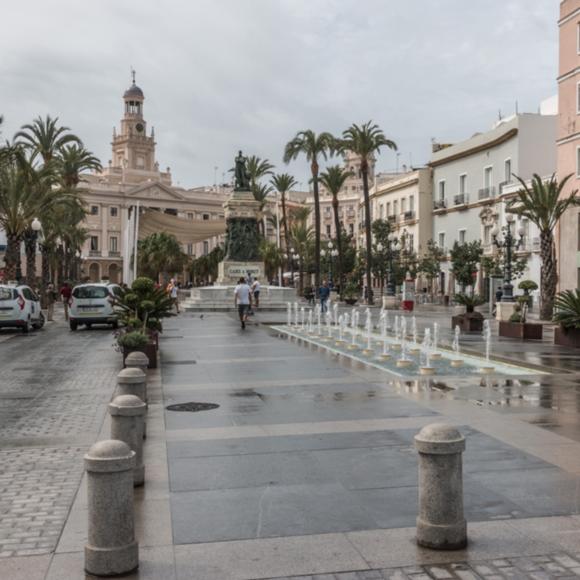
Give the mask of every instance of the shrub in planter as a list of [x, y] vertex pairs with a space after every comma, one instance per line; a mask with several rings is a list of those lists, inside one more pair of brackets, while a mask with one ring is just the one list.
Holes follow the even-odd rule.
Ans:
[[560, 325], [555, 330], [555, 344], [566, 346], [580, 347], [580, 291], [577, 289], [573, 291], [569, 290], [557, 294], [554, 305], [555, 311], [552, 320]]
[[527, 322], [527, 315], [529, 304], [528, 297], [524, 295], [517, 298], [517, 304], [514, 312], [508, 321], [500, 321], [499, 328], [499, 335], [504, 337], [511, 338], [542, 340], [543, 334], [543, 325], [534, 323]]
[[344, 291], [343, 296], [345, 302], [350, 305], [354, 305], [358, 301], [360, 296], [360, 292], [359, 285], [351, 281], [346, 286]]
[[149, 358], [149, 368], [157, 368], [157, 351], [154, 341], [153, 343], [150, 336], [140, 331], [121, 331], [117, 337], [117, 341], [118, 349], [123, 353], [123, 364], [125, 364], [126, 357], [132, 352], [138, 351], [143, 353]]
[[482, 297], [476, 294], [471, 295], [463, 294], [456, 294], [455, 299], [456, 303], [465, 306], [465, 312], [462, 314], [452, 316], [452, 328], [458, 325], [463, 332], [481, 332], [483, 329], [483, 322], [484, 318], [482, 314], [475, 311], [475, 307], [484, 303], [485, 301]]
[[532, 306], [532, 296], [530, 295], [530, 291], [534, 291], [538, 289], [538, 284], [532, 280], [523, 280], [518, 284], [518, 288], [524, 291], [524, 297], [526, 297], [527, 303], [529, 308], [533, 307]]

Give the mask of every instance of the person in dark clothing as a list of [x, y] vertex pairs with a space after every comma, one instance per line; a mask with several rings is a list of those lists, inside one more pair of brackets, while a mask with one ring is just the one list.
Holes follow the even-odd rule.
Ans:
[[319, 296], [321, 308], [321, 312], [327, 312], [327, 304], [330, 294], [330, 289], [326, 280], [324, 280], [322, 285], [319, 289]]

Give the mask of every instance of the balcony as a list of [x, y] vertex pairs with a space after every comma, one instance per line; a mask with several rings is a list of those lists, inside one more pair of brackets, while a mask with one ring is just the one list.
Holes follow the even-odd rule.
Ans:
[[415, 211], [410, 211], [407, 211], [401, 214], [402, 216], [403, 221], [407, 221], [412, 220], [415, 218]]
[[89, 250], [89, 257], [101, 257], [101, 251], [99, 250]]
[[478, 190], [478, 199], [481, 200], [490, 199], [494, 198], [496, 194], [496, 190], [495, 186], [489, 186], [491, 187], [486, 187]]
[[112, 258], [116, 258], [120, 257], [121, 253], [118, 251], [109, 251], [108, 254], [108, 256]]
[[468, 194], [462, 193], [454, 196], [454, 205], [457, 206], [463, 206], [467, 204], [469, 199], [469, 198]]
[[395, 215], [390, 215], [386, 217], [388, 222], [393, 224], [397, 223], [398, 219], [399, 218]]
[[440, 199], [438, 200], [434, 200], [433, 205], [433, 209], [436, 210], [446, 209], [447, 208], [447, 204], [445, 199]]

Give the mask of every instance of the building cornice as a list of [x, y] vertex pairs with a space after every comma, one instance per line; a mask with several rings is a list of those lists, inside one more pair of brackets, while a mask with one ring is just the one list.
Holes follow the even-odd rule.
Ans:
[[577, 75], [580, 71], [580, 67], [577, 67], [572, 70], [558, 77], [557, 80], [558, 83], [561, 83]]
[[427, 165], [431, 167], [436, 167], [461, 159], [486, 150], [497, 146], [511, 139], [517, 135], [519, 131], [518, 128], [513, 128], [498, 137], [490, 141], [487, 141], [481, 144], [442, 158], [431, 162]]
[[556, 143], [558, 146], [563, 145], [576, 140], [580, 139], [580, 132], [577, 131], [571, 135], [567, 136], [567, 137], [556, 140]]
[[579, 7], [571, 13], [566, 16], [562, 18], [558, 21], [558, 26], [560, 27], [564, 24], [575, 18], [579, 13], [580, 15], [580, 7]]

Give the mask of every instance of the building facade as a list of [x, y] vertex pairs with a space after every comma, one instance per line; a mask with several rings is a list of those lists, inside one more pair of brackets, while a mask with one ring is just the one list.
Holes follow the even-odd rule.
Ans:
[[[580, 189], [580, 0], [563, 0], [560, 5], [559, 34], [558, 118], [557, 139], [557, 174], [559, 182], [569, 175], [572, 175], [562, 193], [566, 198], [575, 190]], [[578, 208], [571, 208], [561, 218], [557, 234], [559, 250], [559, 290], [572, 289], [580, 287], [580, 215]]]
[[[517, 192], [515, 174], [527, 181], [535, 173], [543, 176], [553, 174], [556, 164], [554, 143], [556, 132], [556, 115], [520, 114], [499, 121], [492, 130], [472, 137], [458, 144], [447, 146], [434, 145], [430, 165], [433, 171], [433, 239], [445, 252], [448, 258], [443, 262], [439, 286], [439, 292], [451, 295], [456, 291], [455, 282], [450, 270], [449, 252], [455, 242], [461, 243], [481, 240], [486, 254], [491, 255], [495, 252], [491, 233], [495, 225], [501, 226], [505, 219], [505, 198]], [[527, 233], [523, 248], [529, 248], [532, 254], [534, 234], [529, 224], [524, 221], [515, 225], [516, 232], [521, 226]], [[476, 281], [477, 291], [485, 293], [484, 280], [480, 272]], [[523, 277], [532, 276], [530, 265]]]

